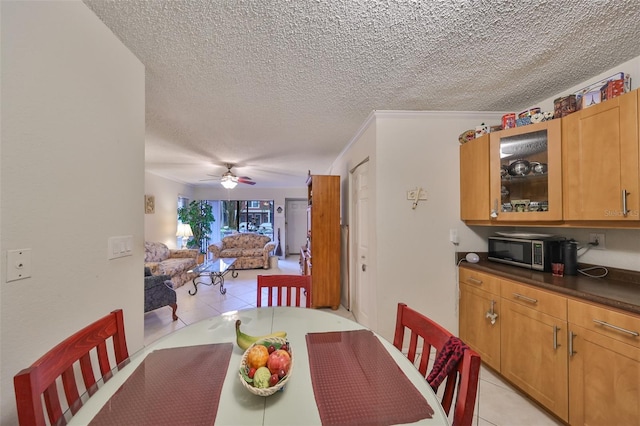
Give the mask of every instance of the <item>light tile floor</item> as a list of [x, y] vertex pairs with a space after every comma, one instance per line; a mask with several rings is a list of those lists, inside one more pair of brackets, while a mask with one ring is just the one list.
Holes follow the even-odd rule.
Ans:
[[[241, 270], [237, 278], [232, 278], [230, 274], [225, 277], [226, 295], [221, 295], [217, 286], [198, 285], [198, 293], [192, 297], [187, 291], [193, 290], [193, 284], [188, 283], [176, 290], [178, 306], [177, 314], [179, 318], [176, 322], [171, 320], [171, 311], [168, 307], [159, 309], [145, 314], [145, 345], [149, 344], [161, 337], [187, 325], [209, 317], [219, 315], [225, 311], [252, 308], [256, 306], [256, 278], [258, 274], [299, 274], [298, 256], [290, 256], [285, 260], [279, 260], [278, 267], [267, 270]], [[476, 406], [476, 425], [481, 426], [521, 426], [530, 425], [541, 426], [562, 424], [542, 410], [536, 405], [491, 371], [483, 366], [481, 370], [479, 391]], [[351, 313], [342, 306], [336, 311], [327, 310], [336, 314], [355, 320]]]

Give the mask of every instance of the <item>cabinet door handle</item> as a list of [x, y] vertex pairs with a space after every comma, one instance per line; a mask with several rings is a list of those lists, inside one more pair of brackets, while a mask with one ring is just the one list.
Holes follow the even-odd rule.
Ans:
[[481, 285], [483, 282], [484, 281], [471, 277], [469, 277], [468, 280], [471, 283]]
[[528, 302], [532, 304], [537, 304], [538, 300], [536, 299], [525, 296], [518, 293], [513, 293], [513, 296], [518, 299]]
[[603, 326], [611, 328], [621, 332], [629, 334], [635, 337], [636, 337], [640, 336], [640, 333], [617, 326], [597, 319], [593, 319], [593, 323], [594, 322]]
[[576, 353], [573, 349], [573, 339], [577, 336], [571, 331], [569, 331], [568, 346], [568, 351], [569, 357], [571, 357]]
[[494, 199], [494, 207], [490, 212], [490, 218], [497, 218], [498, 216], [498, 199]]
[[491, 302], [490, 306], [490, 310], [485, 314], [485, 317], [489, 319], [491, 324], [491, 325], [495, 325], [498, 315], [495, 311], [495, 300], [492, 299]]
[[559, 327], [554, 325], [553, 328], [553, 349], [556, 350], [560, 346], [558, 342], [558, 332], [560, 329]]
[[624, 217], [627, 217], [627, 215], [629, 212], [629, 210], [627, 208], [627, 197], [629, 194], [630, 193], [625, 190], [627, 189], [623, 189], [622, 192], [622, 212]]

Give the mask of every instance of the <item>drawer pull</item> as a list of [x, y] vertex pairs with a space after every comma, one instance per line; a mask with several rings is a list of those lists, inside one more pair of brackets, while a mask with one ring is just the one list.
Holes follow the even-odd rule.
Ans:
[[468, 280], [471, 283], [481, 285], [483, 282], [484, 281], [471, 277], [469, 277]]
[[518, 293], [513, 293], [513, 296], [518, 299], [534, 304], [537, 304], [538, 300], [536, 299], [525, 296]]
[[594, 322], [600, 325], [611, 328], [624, 333], [629, 334], [635, 337], [636, 337], [640, 336], [640, 333], [639, 333], [635, 331], [625, 329], [621, 327], [610, 324], [604, 321], [599, 320], [597, 319], [593, 319], [593, 323]]

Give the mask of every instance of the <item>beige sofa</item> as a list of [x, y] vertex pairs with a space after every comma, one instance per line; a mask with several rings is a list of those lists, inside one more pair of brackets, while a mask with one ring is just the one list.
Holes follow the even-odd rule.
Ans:
[[157, 242], [145, 242], [145, 267], [148, 267], [153, 275], [169, 275], [174, 288], [181, 286], [195, 278], [196, 274], [186, 272], [194, 268], [197, 264], [198, 249], [169, 249], [165, 244]]
[[272, 242], [270, 237], [255, 233], [237, 233], [222, 238], [222, 242], [214, 243], [208, 247], [208, 251], [216, 258], [237, 258], [233, 268], [237, 269], [253, 269], [260, 268], [269, 269], [270, 265], [269, 259], [270, 253], [274, 250], [276, 245]]

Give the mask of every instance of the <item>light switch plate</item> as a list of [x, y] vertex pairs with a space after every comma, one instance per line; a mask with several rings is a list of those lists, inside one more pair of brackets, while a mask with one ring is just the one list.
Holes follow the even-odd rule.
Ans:
[[7, 250], [7, 282], [23, 279], [31, 277], [31, 249], [20, 249], [16, 250]]
[[[413, 190], [407, 191], [407, 199], [410, 200], [415, 200], [416, 198], [416, 192], [419, 190], [415, 189], [417, 190]], [[420, 190], [419, 199], [420, 200], [427, 200], [427, 194], [425, 190]]]
[[115, 237], [109, 237], [108, 242], [108, 259], [114, 259], [133, 255], [133, 236], [117, 236]]

